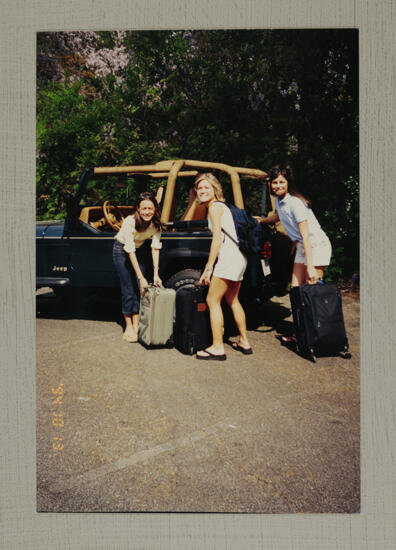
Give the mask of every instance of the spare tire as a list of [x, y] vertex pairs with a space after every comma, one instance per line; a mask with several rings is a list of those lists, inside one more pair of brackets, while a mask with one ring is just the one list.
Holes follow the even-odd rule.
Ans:
[[172, 288], [176, 290], [176, 291], [183, 287], [195, 285], [194, 284], [199, 281], [201, 275], [201, 271], [197, 269], [189, 268], [178, 272], [174, 274], [166, 281], [164, 286], [168, 288]]

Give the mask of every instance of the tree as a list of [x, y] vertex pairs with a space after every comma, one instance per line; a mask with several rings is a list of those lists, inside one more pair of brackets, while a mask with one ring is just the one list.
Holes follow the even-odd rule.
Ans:
[[[151, 163], [166, 158], [199, 158], [267, 169], [280, 160], [289, 160], [293, 165], [301, 190], [313, 200], [315, 212], [334, 245], [334, 261], [329, 272], [334, 277], [356, 271], [358, 263], [358, 75], [357, 30], [281, 30], [145, 31], [86, 33], [40, 33], [38, 41], [38, 196], [49, 195], [47, 201], [38, 200], [38, 213], [42, 216], [63, 215], [65, 206], [65, 194], [71, 191], [84, 167], [97, 164]], [[252, 186], [249, 207], [257, 203], [258, 193]]]

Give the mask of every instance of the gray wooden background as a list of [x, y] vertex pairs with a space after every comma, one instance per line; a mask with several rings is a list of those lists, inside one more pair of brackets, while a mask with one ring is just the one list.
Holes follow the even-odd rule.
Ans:
[[[0, 548], [5, 549], [223, 549], [364, 550], [396, 548], [395, 371], [395, 306], [393, 281], [396, 251], [395, 212], [395, 51], [396, 1], [389, 0], [111, 0], [0, 0], [0, 175], [0, 248], [0, 347], [1, 377], [0, 381], [1, 427]], [[34, 246], [35, 200], [35, 40], [36, 31], [75, 30], [220, 28], [272, 28], [344, 27], [360, 29], [360, 124], [361, 199], [362, 433], [362, 510], [360, 514], [346, 515], [125, 514], [37, 514], [35, 510], [35, 252]]]

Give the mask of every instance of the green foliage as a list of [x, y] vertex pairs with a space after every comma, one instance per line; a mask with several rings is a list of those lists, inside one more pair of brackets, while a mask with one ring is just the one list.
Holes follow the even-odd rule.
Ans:
[[[74, 190], [83, 170], [89, 166], [151, 163], [170, 158], [191, 158], [266, 169], [284, 159], [291, 161], [300, 190], [313, 200], [314, 211], [333, 243], [333, 262], [327, 272], [330, 278], [348, 277], [359, 268], [358, 247], [358, 69], [357, 30], [273, 30], [159, 31], [127, 32], [123, 34], [123, 45], [129, 53], [129, 63], [119, 71], [101, 77], [77, 51], [68, 67], [69, 73], [61, 83], [47, 78], [37, 94], [37, 211], [40, 218], [64, 217], [66, 195]], [[243, 181], [248, 209], [257, 211], [260, 192], [254, 182]], [[97, 48], [116, 49], [121, 36], [112, 32], [97, 33]], [[147, 185], [154, 190], [162, 183], [157, 180], [147, 184], [134, 180], [128, 182], [128, 197], [132, 202], [139, 187]], [[46, 34], [37, 45], [47, 52], [52, 42]], [[100, 180], [98, 184], [99, 196], [107, 196], [109, 186]], [[182, 188], [180, 198], [186, 199], [187, 189]]]

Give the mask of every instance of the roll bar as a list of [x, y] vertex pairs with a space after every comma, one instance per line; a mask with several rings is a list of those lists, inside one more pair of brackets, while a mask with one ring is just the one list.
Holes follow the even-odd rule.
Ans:
[[[80, 181], [80, 185], [76, 195], [76, 198], [86, 176], [111, 174], [146, 175], [156, 178], [168, 178], [161, 219], [163, 223], [168, 223], [173, 201], [176, 181], [178, 177], [195, 176], [203, 169], [216, 170], [222, 171], [230, 176], [234, 199], [234, 204], [240, 208], [244, 208], [244, 203], [241, 190], [240, 181], [240, 176], [249, 177], [260, 179], [264, 179], [268, 176], [266, 172], [258, 169], [238, 167], [234, 167], [223, 163], [209, 162], [186, 159], [169, 160], [160, 161], [152, 165], [133, 165], [117, 167], [96, 167], [88, 175], [86, 171]], [[185, 168], [196, 168], [200, 170], [185, 170]]]

